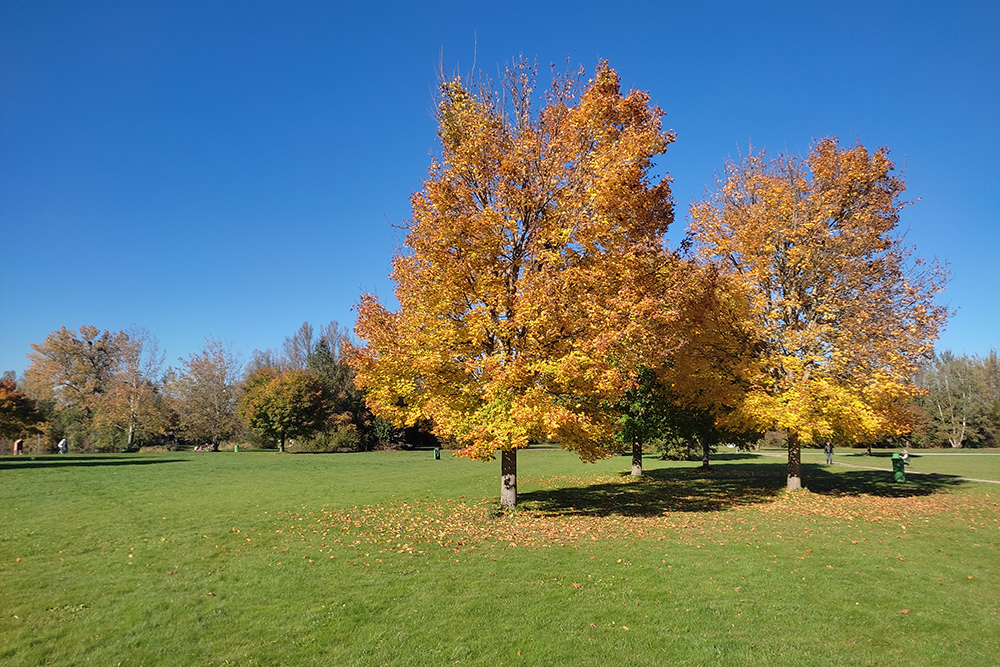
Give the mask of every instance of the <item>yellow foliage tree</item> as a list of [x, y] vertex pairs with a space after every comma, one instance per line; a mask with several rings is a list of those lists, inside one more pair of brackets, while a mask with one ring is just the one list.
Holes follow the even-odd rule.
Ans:
[[788, 489], [801, 488], [801, 443], [814, 443], [836, 434], [861, 443], [908, 428], [903, 402], [917, 391], [911, 380], [947, 318], [946, 309], [933, 303], [933, 296], [943, 288], [947, 273], [936, 264], [915, 259], [896, 231], [904, 187], [885, 148], [871, 153], [861, 145], [846, 149], [829, 137], [814, 144], [804, 161], [786, 155], [768, 162], [762, 152], [727, 166], [715, 192], [690, 209], [690, 238], [699, 257], [742, 286], [748, 300], [748, 323], [755, 339], [748, 362], [739, 370], [747, 389], [724, 419], [728, 426], [744, 429], [780, 429], [788, 432]]
[[365, 344], [353, 357], [357, 386], [365, 390], [371, 411], [404, 426], [429, 418], [437, 434], [458, 440], [463, 456], [488, 460], [501, 451], [501, 502], [510, 507], [516, 502], [516, 451], [533, 439], [552, 438], [589, 461], [606, 455], [613, 441], [614, 417], [606, 406], [632, 381], [637, 360], [651, 350], [665, 349], [658, 332], [673, 315], [663, 298], [670, 262], [662, 247], [663, 235], [673, 216], [668, 177], [651, 181], [652, 158], [664, 152], [675, 136], [661, 128], [662, 113], [642, 91], [622, 95], [618, 75], [604, 62], [582, 87], [579, 73], [556, 78], [539, 113], [532, 108], [536, 68], [522, 61], [509, 68], [500, 91], [454, 78], [442, 82], [437, 112], [442, 155], [433, 161], [422, 189], [412, 196], [413, 216], [402, 252], [394, 258], [392, 276], [400, 309], [391, 313], [371, 294], [361, 296], [356, 333]]

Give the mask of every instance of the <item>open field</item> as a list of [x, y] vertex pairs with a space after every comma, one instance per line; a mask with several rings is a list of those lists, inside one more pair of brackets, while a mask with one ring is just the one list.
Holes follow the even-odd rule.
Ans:
[[[784, 461], [767, 455], [721, 454], [706, 474], [694, 464], [647, 460], [647, 475], [638, 481], [625, 474], [631, 459], [619, 457], [588, 465], [559, 450], [538, 449], [519, 454], [520, 507], [503, 515], [496, 510], [498, 463], [485, 464], [420, 452], [320, 455], [242, 453], [0, 458], [0, 664], [353, 665], [709, 665], [1000, 665], [1000, 485], [964, 482], [950, 476], [1000, 480], [1000, 457], [983, 451], [915, 458], [911, 470], [943, 473], [894, 484], [888, 472], [822, 464], [822, 451], [806, 449], [803, 470], [807, 493], [784, 493]], [[889, 461], [841, 449], [834, 462], [889, 468]]]

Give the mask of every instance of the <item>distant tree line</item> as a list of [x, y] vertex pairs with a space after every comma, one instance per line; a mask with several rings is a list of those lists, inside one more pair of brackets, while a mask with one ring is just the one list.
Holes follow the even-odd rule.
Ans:
[[922, 366], [916, 383], [926, 392], [913, 403], [915, 428], [911, 438], [915, 445], [929, 447], [996, 447], [1000, 442], [1000, 362], [996, 350], [991, 349], [986, 356], [955, 355], [949, 350], [936, 354]]
[[317, 331], [307, 322], [278, 349], [255, 350], [247, 364], [224, 342], [208, 338], [204, 348], [167, 367], [155, 337], [140, 327], [116, 332], [83, 325], [78, 331], [62, 327], [31, 347], [29, 367], [20, 379], [8, 371], [0, 384], [0, 439], [32, 438], [30, 450], [52, 453], [64, 438], [72, 452], [134, 451], [144, 447], [217, 449], [235, 443], [300, 451], [360, 450], [403, 447], [407, 434], [371, 414], [344, 358], [350, 346], [349, 335], [332, 322]]

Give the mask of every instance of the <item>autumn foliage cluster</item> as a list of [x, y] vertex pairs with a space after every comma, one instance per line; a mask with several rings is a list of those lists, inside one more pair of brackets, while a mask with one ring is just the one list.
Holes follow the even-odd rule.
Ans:
[[[502, 501], [512, 505], [516, 498], [516, 449], [546, 438], [591, 460], [622, 449], [621, 425], [627, 424], [637, 447], [650, 420], [666, 414], [716, 433], [752, 434], [778, 428], [789, 435], [789, 488], [799, 487], [799, 445], [829, 439], [864, 443], [910, 428], [904, 404], [918, 392], [911, 381], [947, 316], [932, 300], [945, 282], [940, 267], [913, 258], [896, 230], [904, 186], [885, 150], [843, 146], [835, 139], [819, 140], [804, 159], [755, 153], [727, 166], [713, 193], [691, 207], [689, 232], [679, 252], [667, 251], [664, 235], [674, 216], [668, 176], [653, 176], [655, 161], [676, 137], [662, 126], [663, 112], [642, 92], [622, 93], [618, 74], [603, 62], [585, 83], [581, 72], [555, 78], [536, 111], [535, 68], [524, 60], [510, 67], [498, 90], [483, 81], [442, 80], [437, 111], [440, 148], [420, 191], [412, 196], [413, 214], [403, 250], [394, 258], [392, 272], [399, 308], [392, 312], [371, 295], [361, 296], [356, 332], [364, 343], [352, 361], [371, 410], [401, 426], [429, 420], [438, 435], [458, 441], [463, 455], [485, 460], [502, 453]], [[640, 395], [643, 386], [673, 409], [656, 412]]]
[[[231, 347], [216, 339], [208, 339], [203, 349], [164, 369], [164, 358], [153, 335], [140, 328], [114, 332], [87, 325], [74, 330], [63, 327], [49, 334], [44, 341], [32, 345], [31, 363], [18, 387], [12, 376], [0, 382], [0, 437], [8, 440], [35, 434], [34, 451], [52, 452], [59, 441], [66, 438], [69, 451], [133, 451], [143, 446], [216, 450], [234, 442], [283, 449], [291, 438], [300, 449], [307, 446], [317, 450], [367, 448], [374, 445], [375, 421], [354, 385], [353, 374], [341, 356], [347, 335], [333, 322], [316, 335], [308, 322], [286, 340], [282, 349], [257, 351], [246, 366]], [[393, 438], [394, 428], [381, 429]]]

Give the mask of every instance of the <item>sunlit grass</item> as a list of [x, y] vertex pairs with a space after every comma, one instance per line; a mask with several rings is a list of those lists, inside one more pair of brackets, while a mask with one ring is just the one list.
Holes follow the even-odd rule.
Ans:
[[[484, 464], [422, 452], [343, 455], [206, 454], [0, 459], [0, 664], [180, 664], [535, 665], [544, 664], [989, 665], [1000, 655], [1000, 589], [996, 573], [1000, 532], [1000, 486], [913, 475], [905, 485], [894, 484], [887, 472], [823, 465], [809, 453], [803, 468], [808, 493], [785, 494], [783, 460], [737, 454], [720, 457], [706, 473], [695, 464], [647, 460], [647, 476], [632, 480], [627, 457], [586, 465], [563, 451], [538, 450], [520, 454], [520, 507], [504, 514], [496, 507], [498, 463]], [[974, 475], [960, 466], [981, 466], [971, 459], [947, 464], [949, 474], [998, 478], [996, 463]], [[912, 466], [923, 470], [952, 457], [925, 457]]]

